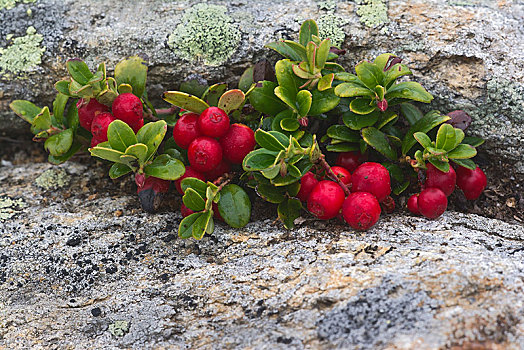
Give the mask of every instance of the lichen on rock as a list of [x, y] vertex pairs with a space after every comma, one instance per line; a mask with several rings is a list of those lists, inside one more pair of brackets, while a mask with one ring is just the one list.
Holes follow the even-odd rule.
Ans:
[[69, 184], [71, 179], [70, 175], [68, 175], [66, 171], [60, 168], [51, 168], [42, 173], [41, 175], [36, 178], [35, 183], [40, 187], [45, 190], [55, 190], [63, 187]]
[[359, 14], [361, 23], [362, 23], [369, 27], [376, 27], [382, 24], [388, 23], [389, 21], [387, 13], [387, 6], [385, 0], [361, 0], [359, 5], [357, 9], [357, 16]]
[[345, 34], [342, 26], [348, 22], [342, 17], [337, 15], [331, 14], [327, 14], [320, 17], [317, 22], [319, 29], [319, 33], [321, 38], [329, 38], [334, 46], [339, 46], [343, 43], [345, 38]]
[[7, 41], [13, 40], [7, 48], [0, 48], [0, 76], [8, 77], [22, 73], [30, 72], [33, 68], [41, 63], [41, 57], [46, 48], [40, 46], [44, 37], [37, 33], [34, 27], [31, 26], [27, 28], [25, 36], [19, 37], [12, 39], [12, 34], [6, 37]]
[[8, 197], [4, 197], [0, 196], [0, 222], [3, 222], [9, 219], [15, 215], [17, 211], [18, 211], [25, 207], [25, 203], [22, 199], [14, 200]]
[[14, 8], [17, 4], [17, 3], [22, 2], [27, 4], [28, 3], [33, 3], [37, 1], [35, 0], [0, 0], [0, 10], [5, 9], [9, 10], [10, 9]]
[[181, 21], [169, 37], [168, 44], [179, 57], [191, 61], [202, 59], [205, 64], [214, 66], [222, 64], [232, 56], [240, 41], [241, 33], [228, 14], [225, 6], [202, 4], [197, 4], [185, 12]]

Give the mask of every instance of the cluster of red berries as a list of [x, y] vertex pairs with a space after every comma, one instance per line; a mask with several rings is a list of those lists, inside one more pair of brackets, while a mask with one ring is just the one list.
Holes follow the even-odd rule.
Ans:
[[477, 166], [475, 170], [471, 170], [458, 165], [456, 172], [450, 165], [450, 170], [446, 173], [439, 170], [430, 163], [427, 163], [426, 180], [420, 193], [412, 195], [408, 200], [407, 206], [409, 211], [417, 215], [422, 215], [428, 218], [433, 219], [438, 217], [444, 213], [447, 208], [448, 202], [447, 197], [452, 194], [456, 186], [460, 188], [467, 200], [475, 200], [481, 195], [487, 184], [487, 178], [483, 171]]
[[143, 108], [142, 103], [138, 97], [131, 93], [124, 93], [117, 96], [111, 107], [112, 113], [109, 112], [109, 107], [100, 103], [94, 98], [90, 99], [88, 103], [85, 103], [85, 100], [80, 100], [77, 105], [80, 125], [84, 128], [92, 133], [91, 148], [108, 140], [107, 135], [107, 130], [112, 121], [117, 119], [121, 120], [130, 126], [136, 134], [144, 124], [143, 113]]

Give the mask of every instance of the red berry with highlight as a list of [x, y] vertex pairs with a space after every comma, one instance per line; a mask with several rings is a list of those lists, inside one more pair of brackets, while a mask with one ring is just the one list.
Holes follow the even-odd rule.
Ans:
[[222, 149], [218, 141], [212, 138], [205, 136], [201, 136], [192, 141], [188, 149], [188, 158], [189, 162], [194, 169], [201, 172], [206, 172], [211, 170], [218, 166], [222, 160]]
[[467, 200], [476, 200], [482, 193], [487, 185], [487, 178], [484, 172], [477, 166], [475, 170], [471, 170], [464, 167], [459, 166], [457, 169], [457, 185], [463, 192]]
[[301, 179], [300, 182], [300, 189], [296, 197], [305, 202], [308, 198], [310, 194], [315, 187], [319, 182], [313, 173], [308, 171]]
[[224, 159], [234, 164], [241, 164], [245, 156], [254, 149], [256, 142], [254, 136], [254, 132], [247, 126], [243, 124], [232, 124], [229, 129], [226, 135], [225, 135], [219, 140], [223, 150]]
[[448, 197], [454, 191], [456, 183], [456, 174], [453, 168], [450, 165], [449, 171], [446, 173], [441, 171], [434, 166], [430, 162], [427, 164], [426, 179], [424, 186], [426, 188], [440, 188]]
[[182, 190], [181, 184], [182, 180], [188, 177], [191, 177], [199, 179], [205, 182], [206, 180], [205, 176], [202, 173], [195, 170], [190, 166], [186, 166], [185, 173], [177, 180], [175, 180], [175, 186], [178, 192], [182, 195], [185, 193]]
[[143, 119], [143, 107], [140, 98], [131, 93], [124, 93], [117, 96], [113, 102], [112, 107], [112, 111], [115, 118], [123, 121], [129, 125], [134, 125], [139, 122], [140, 119]]
[[352, 173], [357, 167], [367, 160], [367, 157], [356, 151], [346, 152], [339, 153], [335, 163], [339, 166], [343, 167]]
[[198, 128], [203, 135], [216, 138], [219, 138], [223, 136], [228, 132], [230, 125], [230, 121], [228, 115], [221, 109], [217, 107], [209, 107], [201, 113], [199, 117], [197, 122]]
[[378, 163], [368, 162], [359, 166], [354, 172], [351, 178], [352, 184], [351, 192], [368, 192], [374, 195], [380, 203], [391, 193], [390, 176], [388, 171], [385, 167]]
[[178, 146], [184, 149], [187, 149], [192, 141], [201, 135], [197, 125], [197, 121], [199, 117], [196, 113], [187, 113], [180, 116], [173, 129], [173, 134], [174, 140]]
[[91, 129], [92, 122], [95, 116], [101, 113], [109, 111], [109, 107], [106, 106], [98, 102], [95, 98], [91, 98], [87, 104], [80, 105], [83, 100], [79, 101], [77, 105], [78, 109], [78, 116], [80, 125], [86, 130], [90, 131]]
[[314, 188], [310, 194], [307, 201], [307, 207], [310, 212], [319, 219], [326, 220], [336, 217], [339, 212], [345, 199], [345, 195], [343, 190], [337, 183], [327, 180], [319, 182]]
[[341, 181], [343, 183], [346, 185], [350, 184], [351, 182], [351, 175], [349, 171], [345, 168], [340, 166], [333, 166], [331, 168], [333, 172]]
[[421, 214], [418, 207], [418, 194], [412, 194], [414, 195], [410, 196], [407, 202], [407, 207], [410, 212], [416, 215], [420, 215]]
[[434, 219], [440, 216], [444, 213], [447, 208], [448, 200], [447, 202], [447, 197], [443, 191], [437, 188], [425, 188], [418, 196], [418, 208], [421, 214], [427, 218]]
[[366, 192], [353, 192], [345, 200], [342, 207], [342, 214], [345, 221], [353, 228], [357, 230], [366, 230], [372, 227], [379, 219], [381, 212], [380, 204], [374, 195]]
[[108, 140], [107, 135], [107, 131], [110, 124], [115, 120], [114, 116], [107, 112], [98, 114], [93, 120], [91, 127], [91, 132], [96, 139], [103, 142]]
[[217, 179], [221, 176], [231, 171], [231, 165], [223, 160], [222, 160], [220, 164], [218, 166], [204, 174], [207, 180], [212, 181], [216, 180]]

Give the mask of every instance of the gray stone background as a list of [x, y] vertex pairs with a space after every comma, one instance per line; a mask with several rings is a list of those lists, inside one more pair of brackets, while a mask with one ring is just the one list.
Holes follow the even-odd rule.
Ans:
[[[41, 348], [199, 348], [314, 349], [318, 348], [407, 349], [523, 349], [524, 339], [524, 226], [450, 211], [435, 222], [403, 215], [383, 216], [377, 226], [363, 235], [336, 223], [325, 223], [302, 218], [297, 230], [287, 232], [272, 224], [272, 219], [257, 221], [238, 231], [217, 224], [217, 233], [198, 242], [175, 239], [180, 216], [176, 211], [152, 215], [141, 212], [133, 195], [108, 182], [105, 169], [70, 162], [46, 173], [52, 167], [44, 163], [14, 165], [2, 162], [0, 178], [0, 348], [13, 349]], [[71, 57], [82, 57], [92, 68], [103, 60], [111, 67], [125, 56], [141, 53], [149, 56], [149, 93], [159, 104], [162, 91], [174, 89], [190, 74], [212, 82], [225, 81], [234, 85], [245, 68], [262, 58], [277, 58], [262, 45], [277, 38], [294, 38], [304, 18], [319, 19], [323, 32], [340, 41], [347, 52], [341, 63], [349, 70], [360, 60], [388, 51], [402, 56], [414, 71], [414, 79], [422, 83], [436, 98], [430, 107], [448, 111], [462, 108], [474, 117], [473, 132], [488, 139], [484, 148], [491, 156], [514, 162], [516, 171], [524, 173], [523, 135], [524, 111], [524, 2], [515, 0], [345, 1], [214, 1], [210, 2], [176, 1], [0, 0], [0, 135], [29, 141], [28, 126], [9, 111], [9, 102], [22, 97], [43, 106], [52, 102], [54, 81], [66, 76], [64, 62]]]

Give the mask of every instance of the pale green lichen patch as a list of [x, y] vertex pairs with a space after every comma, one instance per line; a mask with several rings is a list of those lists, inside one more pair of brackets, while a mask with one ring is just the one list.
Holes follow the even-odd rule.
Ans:
[[71, 179], [70, 175], [68, 175], [66, 171], [60, 168], [52, 168], [47, 170], [40, 175], [36, 178], [35, 183], [40, 187], [45, 190], [55, 190], [64, 187], [69, 184]]
[[0, 75], [9, 78], [14, 74], [25, 73], [30, 71], [41, 63], [41, 57], [46, 48], [40, 46], [43, 39], [42, 35], [37, 33], [35, 28], [31, 26], [27, 30], [25, 36], [15, 38], [11, 35], [6, 36], [6, 40], [11, 42], [9, 46], [5, 48], [0, 48]]
[[320, 17], [317, 22], [319, 29], [319, 34], [321, 38], [327, 38], [331, 39], [333, 46], [339, 46], [343, 43], [345, 38], [345, 34], [342, 27], [348, 22], [344, 18], [337, 15], [329, 14], [325, 15]]
[[333, 11], [335, 11], [337, 7], [337, 1], [333, 0], [325, 0], [323, 1], [317, 1], [317, 4], [320, 10]]
[[26, 3], [33, 3], [37, 1], [35, 0], [0, 0], [0, 10], [5, 9], [9, 10], [15, 7], [17, 3], [21, 2]]
[[227, 13], [227, 8], [223, 6], [203, 4], [197, 4], [185, 12], [180, 23], [175, 29], [168, 39], [168, 44], [179, 57], [190, 61], [201, 60], [208, 65], [220, 65], [230, 58], [240, 42], [241, 34], [238, 28]]
[[8, 197], [4, 197], [0, 196], [0, 222], [3, 222], [13, 217], [18, 212], [25, 207], [25, 202], [21, 199], [17, 199], [15, 200]]
[[125, 336], [124, 335], [129, 332], [129, 322], [124, 320], [118, 320], [113, 323], [109, 325], [108, 329], [112, 335], [119, 337]]
[[387, 6], [385, 0], [361, 0], [357, 9], [357, 15], [359, 15], [361, 23], [362, 23], [369, 27], [376, 27], [383, 24], [388, 23]]
[[486, 102], [487, 108], [492, 110], [494, 114], [502, 112], [511, 118], [515, 122], [521, 123], [524, 119], [524, 85], [516, 82], [504, 79], [493, 79], [488, 81], [486, 85], [487, 91], [487, 97]]

